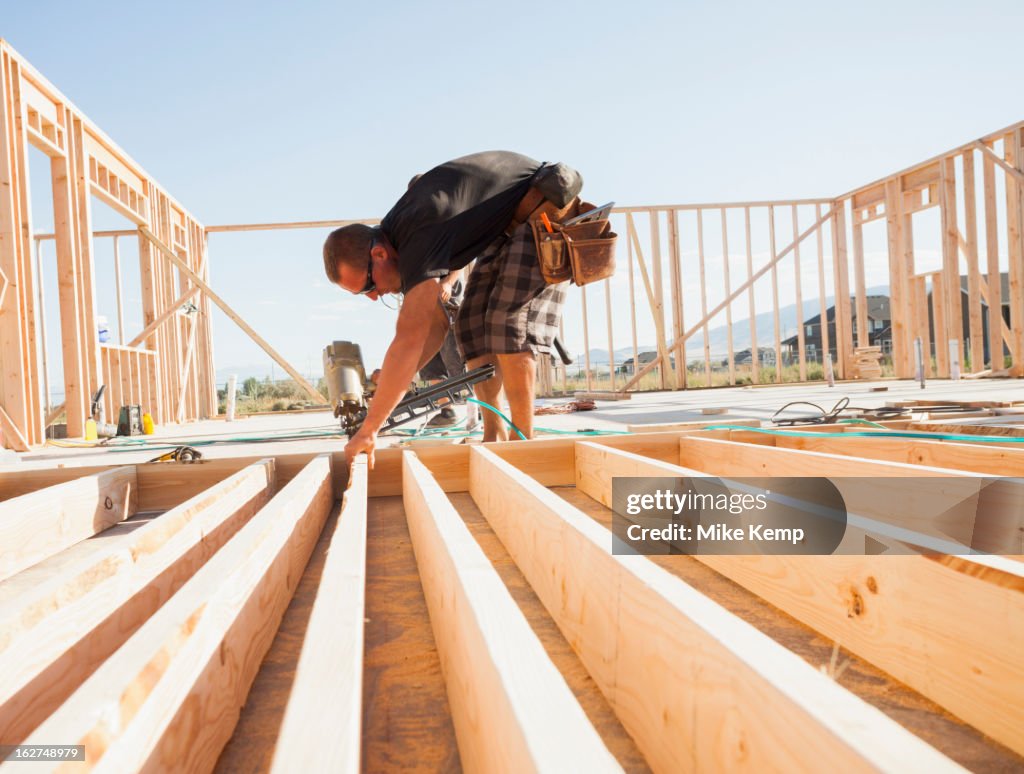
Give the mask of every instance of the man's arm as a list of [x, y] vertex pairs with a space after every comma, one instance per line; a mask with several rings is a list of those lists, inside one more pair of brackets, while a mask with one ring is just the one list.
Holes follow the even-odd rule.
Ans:
[[386, 353], [376, 391], [361, 428], [345, 447], [346, 455], [350, 460], [363, 451], [369, 454], [369, 465], [373, 467], [373, 452], [378, 431], [404, 396], [408, 386], [421, 366], [425, 364], [440, 347], [448, 328], [448, 319], [439, 303], [440, 283], [436, 278], [419, 283], [406, 294], [398, 318], [395, 336]]

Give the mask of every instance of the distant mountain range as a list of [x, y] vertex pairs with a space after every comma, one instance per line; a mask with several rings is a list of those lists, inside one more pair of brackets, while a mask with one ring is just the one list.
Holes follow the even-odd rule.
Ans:
[[[770, 311], [755, 316], [758, 347], [774, 346], [774, 315]], [[709, 346], [713, 357], [725, 357], [728, 350], [728, 325], [720, 325], [709, 330]], [[779, 309], [780, 339], [785, 339], [796, 334], [798, 321], [796, 305], [792, 304]], [[737, 353], [750, 347], [750, 326], [747, 318], [733, 323], [733, 350]], [[699, 330], [688, 340], [687, 359], [703, 357], [703, 335]], [[818, 299], [806, 299], [803, 305], [803, 321], [821, 313]], [[590, 350], [590, 361], [592, 365], [609, 364], [608, 349], [595, 348]], [[618, 365], [633, 357], [633, 347], [615, 348], [615, 361]], [[888, 295], [888, 286], [877, 286], [866, 289], [866, 295]], [[656, 345], [652, 342], [637, 346], [639, 352], [656, 351]], [[826, 297], [826, 306], [833, 306], [833, 296]], [[575, 356], [581, 365], [584, 361], [583, 352]]]

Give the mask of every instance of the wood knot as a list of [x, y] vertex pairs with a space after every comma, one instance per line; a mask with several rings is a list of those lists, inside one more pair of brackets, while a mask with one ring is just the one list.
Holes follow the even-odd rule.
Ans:
[[867, 588], [871, 593], [876, 594], [878, 593], [878, 585], [876, 580], [873, 576], [869, 576], [866, 581]]
[[110, 496], [105, 497], [104, 505], [107, 510], [111, 510], [113, 507], [113, 502]]
[[848, 601], [848, 618], [858, 617], [864, 614], [865, 608], [863, 598], [857, 590], [851, 588], [850, 597]]

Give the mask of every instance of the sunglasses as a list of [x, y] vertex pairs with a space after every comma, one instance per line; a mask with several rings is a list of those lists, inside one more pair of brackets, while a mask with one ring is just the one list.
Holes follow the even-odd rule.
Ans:
[[377, 242], [375, 237], [371, 242], [369, 250], [367, 270], [367, 281], [363, 288], [359, 293], [363, 295], [370, 293], [376, 290], [376, 285], [372, 275], [373, 263], [372, 249], [376, 246]]

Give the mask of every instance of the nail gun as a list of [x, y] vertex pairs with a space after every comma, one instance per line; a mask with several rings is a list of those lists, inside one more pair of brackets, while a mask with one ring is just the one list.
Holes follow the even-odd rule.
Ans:
[[[324, 373], [331, 404], [334, 408], [334, 416], [340, 419], [342, 429], [351, 437], [357, 432], [365, 419], [369, 402], [373, 396], [375, 385], [367, 379], [359, 345], [349, 341], [336, 341], [326, 347], [323, 354]], [[430, 386], [409, 391], [381, 427], [382, 432], [415, 420], [449, 403], [460, 402], [472, 395], [472, 385], [493, 377], [495, 370], [494, 365], [486, 365]]]

